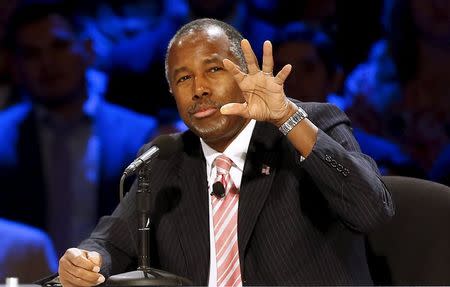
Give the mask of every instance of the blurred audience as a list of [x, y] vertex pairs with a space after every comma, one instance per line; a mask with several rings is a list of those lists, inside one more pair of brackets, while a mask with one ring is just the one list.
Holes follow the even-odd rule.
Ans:
[[287, 95], [305, 102], [336, 102], [341, 108], [345, 108], [344, 99], [338, 95], [342, 88], [344, 75], [338, 61], [334, 44], [330, 37], [317, 28], [301, 22], [293, 22], [285, 27], [279, 34], [274, 43], [274, 57], [278, 66], [274, 70], [280, 70], [285, 64], [292, 64], [293, 68], [291, 73], [285, 83], [285, 88]]
[[30, 224], [43, 229], [49, 233], [55, 244], [58, 254], [87, 236], [101, 215], [109, 214], [118, 202], [118, 184], [124, 168], [134, 159], [139, 148], [153, 136], [157, 128], [156, 119], [140, 115], [104, 101], [99, 89], [87, 83], [86, 74], [94, 75], [87, 69], [94, 60], [90, 39], [80, 37], [78, 22], [59, 3], [22, 5], [15, 13], [9, 27], [7, 41], [12, 57], [16, 80], [20, 85], [24, 102], [11, 107], [0, 114], [0, 180], [3, 193], [0, 203], [0, 216]]
[[[289, 96], [303, 101], [314, 102], [327, 102], [332, 103], [345, 111], [351, 105], [351, 99], [341, 95], [344, 78], [343, 72], [337, 56], [334, 43], [329, 36], [316, 27], [311, 26], [304, 23], [295, 22], [286, 26], [280, 34], [274, 46], [274, 56], [279, 66], [278, 69], [289, 63], [293, 66], [292, 72], [285, 82], [285, 91]], [[381, 171], [385, 172], [387, 162], [389, 167], [393, 162], [398, 166], [406, 167], [411, 163], [408, 157], [404, 155], [398, 147], [393, 143], [376, 135], [370, 134], [359, 128], [355, 128], [354, 133], [356, 138], [360, 144], [363, 152], [369, 154], [376, 160]]]
[[103, 2], [98, 5], [89, 16], [85, 16], [82, 20], [86, 34], [93, 40], [93, 45], [97, 58], [95, 66], [106, 73], [109, 78], [106, 96], [107, 100], [142, 113], [158, 116], [161, 108], [174, 108], [174, 100], [168, 94], [168, 88], [161, 70], [163, 66], [162, 61], [169, 38], [176, 30], [182, 24], [186, 21], [189, 11], [184, 0], [136, 0], [119, 3], [111, 3]]
[[[329, 28], [326, 30], [332, 33], [336, 42], [337, 52], [340, 57], [345, 74], [350, 72], [360, 63], [366, 59], [371, 47], [375, 41], [379, 40], [383, 35], [383, 28], [380, 22], [383, 4], [383, 0], [347, 0], [343, 1], [336, 1], [336, 13], [334, 30], [332, 25], [328, 24]], [[313, 0], [308, 1], [315, 2]]]
[[[285, 0], [246, 0], [249, 4], [249, 12], [257, 19], [261, 19], [276, 27], [281, 27], [291, 22], [299, 21], [304, 22], [325, 32], [334, 41], [336, 52], [339, 56], [344, 72], [347, 73], [353, 69], [358, 63], [365, 59], [370, 48], [374, 41], [380, 38], [382, 31], [382, 27], [379, 21], [382, 8], [382, 0], [365, 0], [367, 1], [353, 0], [340, 1], [332, 0], [299, 0], [295, 1]], [[262, 37], [272, 36], [275, 34], [264, 35], [263, 33]]]
[[5, 277], [17, 277], [20, 283], [31, 283], [41, 278], [46, 277], [56, 272], [58, 263], [55, 251], [51, 241], [47, 234], [42, 231], [35, 228], [0, 218], [0, 282], [5, 282]]
[[359, 66], [350, 76], [346, 86], [349, 95], [354, 98], [353, 107], [349, 109], [349, 113], [356, 125], [373, 134], [394, 142], [402, 152], [415, 163], [406, 170], [398, 169], [394, 164], [388, 173], [419, 176], [443, 183], [450, 173], [448, 168], [437, 173], [436, 166], [448, 161], [449, 152], [445, 152], [450, 144], [450, 107], [449, 103], [450, 88], [450, 1], [391, 0], [385, 2], [385, 22], [387, 33], [386, 39], [375, 44], [369, 61]]

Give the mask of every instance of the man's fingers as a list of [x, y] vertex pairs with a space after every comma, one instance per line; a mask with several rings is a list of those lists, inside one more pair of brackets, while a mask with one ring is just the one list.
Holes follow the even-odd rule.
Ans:
[[236, 115], [248, 118], [249, 116], [248, 110], [247, 107], [247, 103], [229, 103], [224, 105], [223, 105], [220, 110], [221, 113], [225, 115]]
[[100, 269], [101, 257], [98, 253], [75, 248], [72, 248], [67, 250], [59, 262], [59, 269], [60, 279], [63, 285], [76, 286], [93, 286], [101, 283], [105, 280], [104, 276], [98, 273]]
[[102, 265], [102, 259], [99, 253], [93, 251], [89, 251], [88, 253], [87, 251], [87, 256], [88, 260], [89, 260], [96, 265], [93, 270], [95, 272], [99, 272], [100, 268]]
[[104, 277], [102, 275], [97, 272], [89, 270], [73, 265], [70, 261], [65, 259], [66, 258], [62, 258], [60, 261], [59, 272], [60, 272], [60, 276], [66, 280], [68, 279], [62, 274], [70, 274], [72, 278], [73, 277], [80, 278], [88, 282], [94, 283], [98, 281], [100, 277]]
[[238, 66], [228, 59], [224, 59], [223, 62], [225, 69], [232, 74], [232, 75], [238, 83], [242, 81], [245, 77], [245, 74], [239, 70]]
[[104, 276], [100, 274], [96, 274], [99, 275], [96, 280], [88, 280], [84, 278], [75, 276], [64, 269], [62, 269], [59, 274], [62, 282], [63, 286], [95, 286], [100, 284], [104, 282], [105, 280]]
[[263, 58], [262, 69], [263, 73], [269, 74], [273, 73], [273, 68], [274, 64], [273, 57], [272, 49], [272, 45], [270, 41], [265, 41], [263, 45]]
[[292, 69], [292, 65], [288, 64], [286, 64], [276, 76], [275, 78], [275, 82], [280, 85], [281, 85], [284, 83], [286, 79], [289, 75]]
[[244, 56], [249, 72], [249, 74], [254, 74], [259, 72], [259, 68], [257, 59], [254, 53], [248, 40], [244, 38], [241, 42], [241, 46]]
[[87, 258], [87, 251], [75, 248], [72, 248], [67, 250], [64, 256], [64, 257], [74, 265], [78, 267], [80, 267], [86, 270], [94, 270], [95, 266], [101, 267], [91, 261]]

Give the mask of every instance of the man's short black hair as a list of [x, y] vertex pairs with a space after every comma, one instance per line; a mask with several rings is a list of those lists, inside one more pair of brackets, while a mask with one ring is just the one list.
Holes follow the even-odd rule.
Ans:
[[319, 57], [325, 66], [328, 76], [333, 76], [340, 68], [333, 40], [324, 32], [317, 28], [302, 22], [294, 22], [289, 24], [282, 30], [274, 41], [274, 50], [276, 51], [280, 45], [286, 42], [310, 43], [317, 51]]
[[179, 39], [187, 35], [193, 31], [196, 32], [204, 31], [209, 27], [218, 27], [223, 30], [227, 37], [230, 43], [230, 51], [235, 58], [237, 59], [238, 63], [237, 63], [242, 71], [247, 72], [247, 67], [241, 46], [240, 44], [243, 39], [243, 37], [235, 28], [228, 24], [224, 22], [215, 19], [207, 18], [203, 18], [201, 19], [195, 20], [188, 23], [179, 29], [170, 41], [166, 52], [165, 61], [165, 68], [166, 78], [169, 84], [170, 84], [168, 72], [168, 60], [169, 52], [174, 42]]
[[64, 18], [73, 30], [74, 34], [80, 34], [82, 30], [82, 26], [75, 14], [73, 5], [69, 5], [61, 1], [53, 0], [25, 0], [16, 9], [8, 23], [5, 39], [6, 46], [13, 51], [17, 46], [17, 34], [20, 29], [28, 25], [47, 18], [53, 15], [57, 15]]

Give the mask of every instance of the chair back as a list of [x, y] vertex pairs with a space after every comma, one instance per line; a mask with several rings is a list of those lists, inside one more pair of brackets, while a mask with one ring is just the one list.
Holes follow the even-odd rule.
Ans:
[[396, 213], [390, 222], [368, 236], [369, 248], [369, 264], [373, 278], [376, 284], [391, 285], [450, 285], [450, 187], [429, 181], [412, 178], [396, 176], [384, 176], [383, 180], [393, 197]]

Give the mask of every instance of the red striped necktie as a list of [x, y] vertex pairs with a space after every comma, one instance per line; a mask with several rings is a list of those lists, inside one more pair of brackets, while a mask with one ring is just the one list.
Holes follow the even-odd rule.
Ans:
[[225, 196], [221, 198], [213, 195], [211, 199], [212, 203], [215, 242], [216, 256], [217, 280], [217, 286], [242, 286], [239, 257], [238, 243], [237, 238], [237, 228], [238, 206], [239, 196], [237, 188], [232, 181], [229, 173], [232, 163], [230, 159], [223, 155], [219, 155], [214, 162], [216, 167], [217, 175], [215, 182], [221, 182], [225, 190]]

